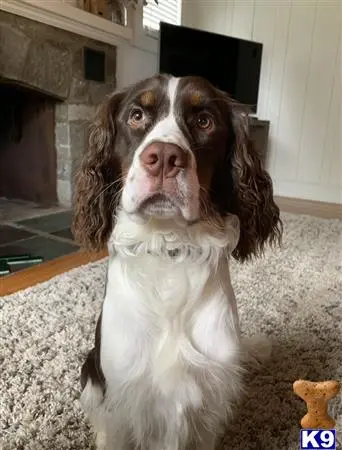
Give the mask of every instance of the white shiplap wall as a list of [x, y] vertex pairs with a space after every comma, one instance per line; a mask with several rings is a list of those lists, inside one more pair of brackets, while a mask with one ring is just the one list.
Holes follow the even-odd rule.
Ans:
[[257, 118], [271, 120], [268, 168], [274, 181], [276, 194], [283, 196], [342, 203], [342, 91], [341, 56], [342, 0], [184, 0], [182, 10], [182, 24], [207, 30], [262, 42], [264, 46]]

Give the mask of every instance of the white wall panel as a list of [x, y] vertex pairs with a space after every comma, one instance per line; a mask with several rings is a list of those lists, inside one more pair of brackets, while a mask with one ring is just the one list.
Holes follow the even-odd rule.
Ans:
[[296, 174], [297, 156], [299, 151], [301, 140], [301, 132], [304, 114], [311, 56], [312, 37], [316, 12], [315, 8], [308, 7], [300, 4], [292, 6], [289, 27], [288, 40], [284, 68], [284, 80], [282, 90], [282, 98], [280, 108], [279, 124], [277, 135], [277, 149], [275, 175], [285, 181], [295, 180]]
[[313, 182], [319, 182], [322, 168], [322, 161], [325, 150], [325, 137], [330, 118], [329, 113], [330, 106], [334, 96], [339, 93], [334, 91], [334, 79], [336, 79], [336, 65], [340, 36], [340, 19], [337, 7], [327, 7], [320, 5], [316, 10], [316, 17], [314, 30], [311, 47], [309, 74], [305, 99], [305, 106], [302, 126], [301, 131], [301, 139], [298, 151], [297, 178], [300, 177], [302, 181]]
[[223, 34], [227, 32], [226, 8], [227, 0], [184, 0], [182, 6], [182, 13], [183, 21], [187, 26], [199, 28], [205, 30]]
[[244, 39], [251, 39], [253, 32], [253, 25], [255, 9], [254, 8], [255, 4], [255, 0], [236, 0], [234, 3], [234, 8], [232, 22], [231, 33], [235, 36]]

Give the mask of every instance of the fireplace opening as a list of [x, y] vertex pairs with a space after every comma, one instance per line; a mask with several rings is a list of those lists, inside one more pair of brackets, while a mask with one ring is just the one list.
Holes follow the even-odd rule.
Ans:
[[0, 83], [0, 197], [29, 201], [43, 205], [52, 205], [57, 204], [57, 185], [55, 131], [55, 99], [39, 92], [8, 83]]

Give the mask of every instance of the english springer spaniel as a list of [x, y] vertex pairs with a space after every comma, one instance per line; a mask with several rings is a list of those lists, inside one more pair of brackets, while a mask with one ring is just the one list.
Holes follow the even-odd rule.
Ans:
[[107, 246], [109, 255], [105, 297], [95, 334], [95, 345], [88, 355], [81, 372], [81, 402], [97, 435], [98, 448], [109, 450], [212, 450], [242, 391], [245, 347], [240, 335], [237, 310], [229, 272], [229, 262], [232, 257], [242, 263], [252, 257], [261, 255], [265, 246], [280, 242], [282, 231], [279, 209], [274, 202], [271, 178], [263, 167], [249, 137], [248, 118], [235, 102], [204, 79], [197, 77], [176, 78], [166, 75], [156, 75], [109, 96], [100, 107], [89, 137], [89, 150], [85, 156], [77, 177], [73, 228], [76, 238], [86, 249], [99, 250]]

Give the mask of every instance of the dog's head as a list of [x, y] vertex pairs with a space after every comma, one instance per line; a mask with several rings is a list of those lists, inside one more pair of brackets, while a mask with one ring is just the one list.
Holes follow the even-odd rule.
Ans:
[[90, 249], [99, 250], [106, 245], [114, 225], [118, 206], [128, 214], [143, 217], [174, 218], [190, 225], [195, 222], [233, 214], [240, 219], [240, 239], [233, 256], [242, 261], [261, 252], [267, 242], [271, 243], [279, 239], [281, 234], [281, 223], [278, 209], [273, 199], [272, 181], [262, 165], [248, 135], [248, 119], [239, 106], [224, 93], [216, 89], [206, 80], [196, 77], [175, 78], [164, 75], [157, 75], [108, 97], [100, 107], [90, 134], [89, 150], [85, 156], [77, 178], [75, 193], [74, 234], [80, 243]]

